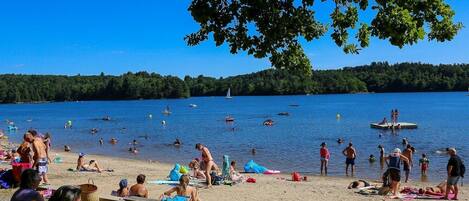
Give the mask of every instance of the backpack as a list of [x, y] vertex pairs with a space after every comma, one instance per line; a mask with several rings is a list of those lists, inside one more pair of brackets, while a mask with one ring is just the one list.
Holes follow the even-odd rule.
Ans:
[[214, 172], [213, 171], [210, 175], [211, 177], [211, 181], [212, 185], [219, 185], [223, 184], [224, 180], [223, 181], [223, 177], [219, 176]]
[[301, 175], [297, 172], [293, 172], [292, 175], [292, 181], [298, 181], [296, 182], [301, 181]]

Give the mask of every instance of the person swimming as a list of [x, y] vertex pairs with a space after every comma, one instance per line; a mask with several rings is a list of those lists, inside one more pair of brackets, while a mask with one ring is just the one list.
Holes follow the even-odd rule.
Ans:
[[111, 138], [110, 143], [113, 144], [117, 144], [118, 140], [115, 138]]
[[376, 160], [375, 156], [372, 154], [369, 156], [369, 161], [370, 163], [374, 163]]
[[104, 142], [103, 138], [100, 138], [99, 143], [101, 146], [105, 143]]
[[180, 140], [178, 139], [180, 138], [176, 138], [174, 142], [173, 143], [174, 146], [180, 146], [182, 144]]
[[340, 144], [344, 143], [344, 139], [340, 138], [338, 138], [337, 141], [338, 144]]
[[92, 133], [90, 134], [94, 134], [98, 133], [98, 129], [96, 128], [92, 128], [90, 132]]
[[254, 148], [251, 149], [251, 154], [254, 155], [256, 155], [256, 149]]

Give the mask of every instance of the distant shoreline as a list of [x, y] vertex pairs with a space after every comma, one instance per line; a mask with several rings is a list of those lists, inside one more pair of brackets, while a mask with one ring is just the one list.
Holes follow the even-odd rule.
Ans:
[[[268, 95], [247, 95], [233, 96], [233, 98], [240, 97], [265, 97], [288, 96], [312, 96], [333, 95], [359, 95], [382, 94], [395, 94], [400, 93], [404, 94], [417, 93], [464, 93], [467, 91], [414, 91], [416, 92], [408, 91], [404, 91], [402, 92], [366, 92], [334, 93], [312, 94], [302, 94]], [[199, 98], [210, 97], [223, 98], [226, 96], [191, 96], [186, 98], [171, 98], [149, 99], [93, 99], [87, 100], [65, 101], [40, 101], [24, 102], [2, 103], [0, 101], [0, 105], [5, 105], [12, 104], [16, 105], [29, 104], [38, 104], [61, 103], [85, 102], [111, 101], [141, 101], [164, 100], [175, 100], [182, 99]]]

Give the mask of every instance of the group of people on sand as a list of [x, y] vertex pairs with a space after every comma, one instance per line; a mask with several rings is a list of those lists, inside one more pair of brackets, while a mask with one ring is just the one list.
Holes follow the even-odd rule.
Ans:
[[[383, 175], [383, 183], [385, 184], [388, 179], [391, 193], [395, 196], [398, 196], [401, 177], [401, 164], [404, 174], [405, 182], [408, 183], [410, 173], [414, 164], [414, 155], [416, 151], [414, 147], [409, 143], [407, 138], [403, 138], [404, 151], [396, 147], [390, 154], [386, 155], [383, 145], [377, 145], [380, 153], [380, 160], [382, 167], [387, 163], [387, 169]], [[446, 181], [434, 188], [432, 186], [421, 191], [428, 194], [436, 193], [441, 194], [448, 198], [448, 193], [455, 194], [453, 199], [457, 199], [458, 193], [458, 189], [457, 185], [461, 177], [464, 177], [465, 168], [464, 164], [459, 156], [458, 156], [455, 148], [448, 148], [447, 151], [450, 157], [447, 167], [447, 171], [448, 175]], [[346, 168], [345, 172], [348, 177], [349, 173], [349, 166], [353, 177], [355, 170], [355, 160], [357, 156], [357, 152], [352, 143], [351, 143], [341, 152], [345, 157]], [[322, 142], [320, 150], [320, 168], [321, 175], [327, 175], [327, 168], [330, 157], [330, 153], [325, 142]], [[418, 162], [422, 176], [426, 176], [429, 168], [430, 161], [424, 152]], [[351, 183], [348, 188], [366, 187], [370, 186], [368, 182], [359, 180]], [[369, 159], [370, 162], [374, 162], [374, 157], [372, 154]]]
[[[166, 191], [160, 196], [160, 200], [165, 200], [171, 197], [174, 192], [176, 197], [184, 198], [181, 200], [194, 201], [199, 201], [197, 189], [189, 185], [190, 179], [189, 175], [182, 175], [179, 180], [179, 184], [173, 187]], [[119, 189], [113, 194], [119, 197], [126, 197], [133, 196], [137, 197], [148, 198], [149, 192], [145, 185], [146, 176], [143, 174], [139, 174], [136, 179], [136, 184], [129, 187], [127, 179], [122, 179], [119, 183]]]
[[43, 135], [38, 133], [36, 130], [30, 130], [25, 133], [23, 137], [23, 141], [16, 151], [19, 157], [19, 162], [29, 164], [32, 168], [36, 169], [38, 173], [42, 179], [42, 181], [46, 184], [48, 183], [48, 179], [47, 175], [48, 171], [48, 165], [51, 161], [50, 154], [49, 154], [51, 146], [51, 138], [50, 134]]

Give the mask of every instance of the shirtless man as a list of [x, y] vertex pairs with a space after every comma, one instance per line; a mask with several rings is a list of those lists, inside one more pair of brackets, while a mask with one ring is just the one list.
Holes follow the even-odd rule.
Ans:
[[135, 184], [132, 186], [131, 186], [129, 194], [131, 196], [135, 196], [139, 197], [148, 198], [148, 191], [144, 185], [146, 177], [145, 175], [141, 174], [140, 173], [137, 177], [137, 184]]
[[346, 174], [348, 177], [348, 169], [350, 165], [351, 167], [352, 176], [354, 175], [355, 167], [355, 159], [357, 155], [356, 152], [355, 148], [354, 148], [352, 143], [349, 143], [348, 147], [343, 150], [343, 155], [346, 156]]
[[199, 143], [194, 147], [198, 150], [201, 151], [202, 157], [202, 159], [205, 163], [205, 173], [208, 187], [210, 187], [212, 186], [211, 182], [211, 178], [210, 174], [212, 169], [213, 169], [218, 172], [219, 172], [219, 168], [218, 167], [214, 162], [213, 158], [208, 148], [203, 145]]
[[42, 181], [46, 184], [48, 183], [47, 172], [48, 172], [48, 168], [47, 166], [49, 162], [51, 162], [46, 144], [44, 142], [42, 137], [38, 135], [37, 131], [31, 130], [33, 131], [28, 131], [29, 135], [28, 140], [29, 139], [32, 146], [31, 146], [33, 153], [33, 162], [32, 167], [36, 168], [36, 169], [41, 177], [42, 177]]
[[411, 168], [413, 165], [413, 155], [412, 146], [409, 144], [407, 144], [406, 148], [402, 153], [403, 157], [404, 155], [408, 160], [408, 162], [404, 161], [403, 160], [403, 165], [404, 165], [403, 169], [405, 173], [405, 183], [407, 183], [409, 178], [409, 173], [410, 175]]

